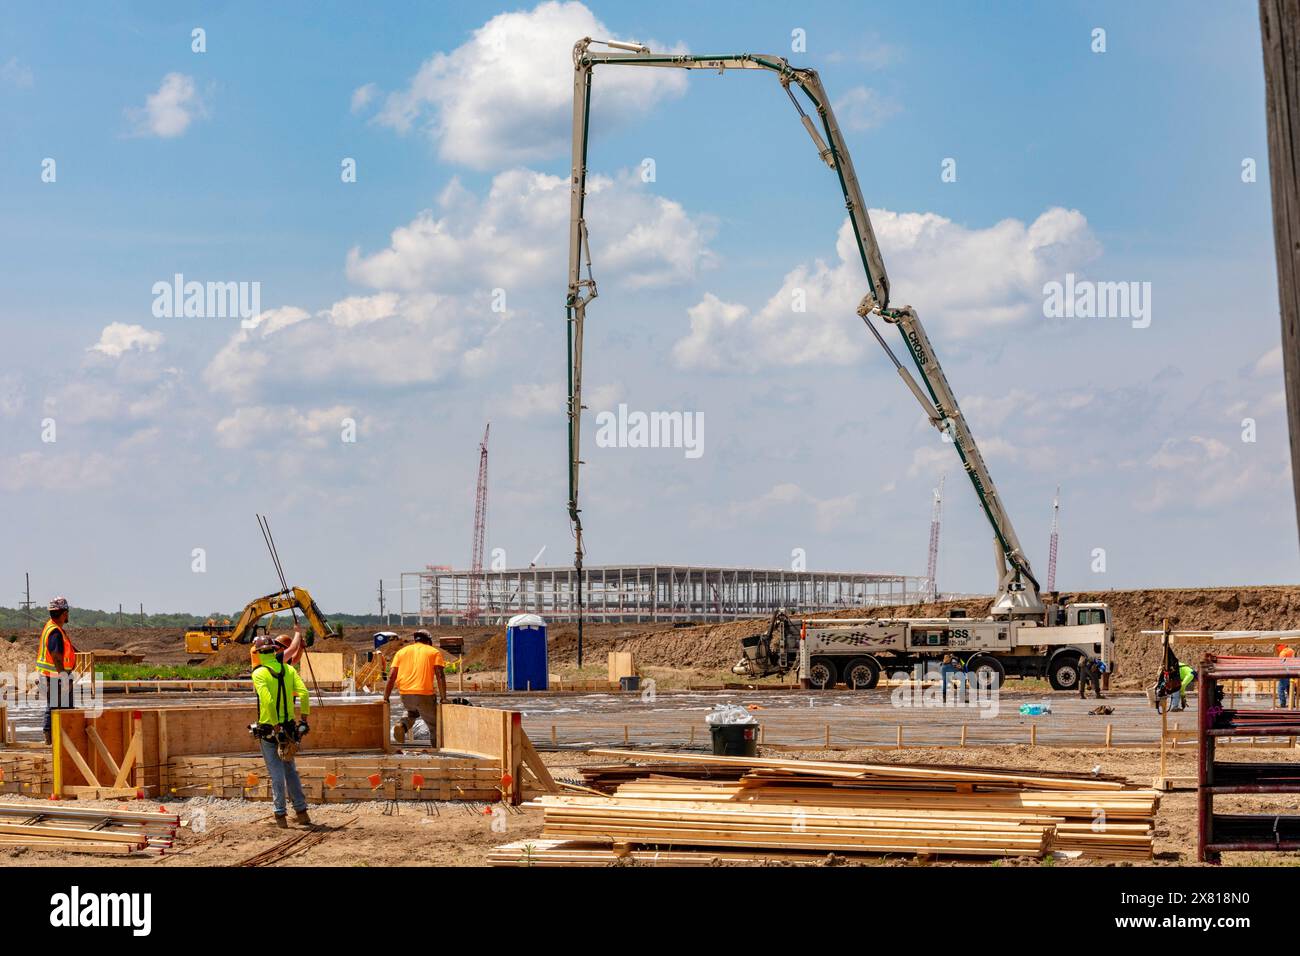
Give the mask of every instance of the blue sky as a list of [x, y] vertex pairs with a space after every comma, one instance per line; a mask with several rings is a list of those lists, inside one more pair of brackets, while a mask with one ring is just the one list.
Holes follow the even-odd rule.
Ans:
[[[503, 549], [507, 565], [566, 562], [563, 312], [572, 41], [587, 33], [700, 52], [770, 52], [819, 69], [842, 121], [900, 303], [912, 303], [926, 322], [1035, 567], [1044, 574], [1052, 491], [1062, 484], [1061, 587], [1076, 589], [1295, 581], [1297, 562], [1280, 368], [1258, 26], [1250, 4], [589, 4], [193, 4], [11, 5], [0, 27], [0, 251], [5, 358], [0, 367], [0, 484], [5, 504], [0, 603], [12, 603], [28, 569], [39, 594], [66, 593], [78, 605], [202, 610], [233, 606], [274, 586], [252, 513], [270, 514], [289, 573], [332, 609], [365, 611], [378, 581], [424, 565], [468, 563], [478, 438], [493, 421], [488, 547]], [[589, 564], [643, 561], [783, 567], [800, 547], [812, 568], [924, 571], [931, 486], [949, 474], [939, 587], [963, 592], [991, 589], [990, 535], [956, 466], [853, 315], [862, 274], [836, 252], [844, 205], [770, 74], [612, 75], [595, 77], [590, 232], [601, 295], [588, 312], [588, 405], [703, 413], [707, 448], [698, 460], [671, 449], [585, 448], [584, 496]], [[1151, 282], [1152, 320], [1044, 318], [1041, 287], [1069, 271], [1087, 281]], [[152, 286], [178, 272], [193, 280], [259, 283], [263, 318], [249, 331], [232, 318], [156, 318]], [[807, 313], [789, 313], [793, 288], [808, 292]], [[342, 419], [357, 421], [357, 442], [339, 440]], [[356, 160], [357, 182], [341, 182], [343, 159]], [[193, 28], [206, 30], [206, 53], [191, 51]], [[508, 295], [504, 314], [489, 308], [496, 288]], [[1256, 160], [1257, 181], [1242, 182], [1244, 159]], [[956, 182], [939, 177], [946, 158], [956, 160]]]

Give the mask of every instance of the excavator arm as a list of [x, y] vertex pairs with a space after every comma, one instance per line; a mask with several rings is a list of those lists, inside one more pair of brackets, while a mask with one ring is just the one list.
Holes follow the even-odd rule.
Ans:
[[286, 591], [282, 591], [258, 598], [248, 604], [235, 624], [230, 640], [235, 643], [247, 644], [252, 641], [258, 622], [265, 616], [295, 609], [302, 612], [309, 625], [309, 629], [304, 641], [305, 646], [312, 646], [318, 638], [323, 640], [333, 633], [324, 616], [309, 593], [303, 588], [293, 587]]
[[[585, 208], [592, 75], [596, 65], [717, 70], [764, 70], [774, 73], [794, 105], [821, 158], [837, 174], [868, 286], [857, 312], [931, 422], [953, 443], [994, 532], [999, 582], [992, 613], [1009, 617], [1035, 617], [1044, 612], [1038, 585], [989, 472], [920, 321], [912, 307], [890, 308], [890, 283], [853, 164], [828, 97], [816, 71], [792, 67], [784, 58], [763, 54], [688, 55], [656, 54], [640, 44], [584, 39], [575, 44], [569, 264], [566, 312], [568, 334], [569, 512], [575, 540], [575, 567], [581, 582], [584, 550], [579, 494], [583, 337], [586, 307], [598, 294], [591, 267]], [[899, 360], [872, 319], [878, 318], [897, 326], [924, 388]], [[820, 131], [794, 92], [797, 87], [818, 116]], [[579, 588], [579, 652], [581, 656], [581, 583]], [[592, 52], [593, 42], [613, 50]]]

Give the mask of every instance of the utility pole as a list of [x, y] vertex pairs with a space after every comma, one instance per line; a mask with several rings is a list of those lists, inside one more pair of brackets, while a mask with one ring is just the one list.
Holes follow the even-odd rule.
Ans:
[[385, 599], [383, 583], [382, 579], [380, 579], [378, 592], [379, 612], [379, 617], [382, 623], [387, 623], [387, 620], [385, 616]]
[[23, 603], [27, 628], [29, 631], [32, 627], [32, 615], [31, 613], [32, 603], [30, 595], [30, 576], [29, 572], [25, 572], [25, 599]]
[[1259, 6], [1263, 56], [1269, 165], [1281, 327], [1282, 353], [1294, 496], [1300, 514], [1300, 147], [1300, 85], [1297, 81], [1296, 63], [1300, 61], [1300, 0], [1260, 0]]
[[142, 601], [139, 607], [140, 626], [143, 627], [145, 626], [145, 618]]

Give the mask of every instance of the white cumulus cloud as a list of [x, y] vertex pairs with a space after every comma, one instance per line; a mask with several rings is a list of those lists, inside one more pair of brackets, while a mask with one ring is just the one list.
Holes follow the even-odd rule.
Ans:
[[173, 138], [182, 136], [196, 118], [206, 115], [206, 107], [196, 88], [193, 77], [177, 72], [165, 74], [158, 90], [146, 97], [145, 105], [140, 108], [129, 108], [126, 112], [134, 135]]
[[[992, 328], [1041, 318], [1042, 284], [1050, 277], [1081, 266], [1101, 250], [1082, 213], [1057, 207], [1047, 210], [1031, 223], [1009, 218], [985, 229], [971, 229], [934, 213], [901, 213], [871, 209], [871, 217], [890, 272], [892, 305], [913, 304], [927, 329], [942, 339], [968, 337]], [[673, 352], [680, 367], [754, 369], [768, 366], [825, 363], [845, 365], [860, 361], [869, 342], [854, 312], [867, 286], [850, 223], [846, 218], [837, 236], [835, 263], [818, 260], [796, 266], [762, 307], [750, 315], [747, 306], [707, 297], [690, 310], [691, 332], [677, 343]]]
[[[375, 120], [404, 133], [418, 126], [426, 131], [443, 159], [481, 170], [549, 158], [566, 153], [570, 142], [573, 78], [572, 46], [579, 38], [620, 39], [580, 2], [545, 2], [531, 10], [498, 14], [476, 30], [467, 42], [450, 53], [437, 53], [422, 64], [405, 89], [388, 94]], [[610, 66], [596, 69], [593, 90], [593, 113], [607, 125], [621, 118], [640, 115], [664, 97], [682, 92], [687, 80], [683, 70], [626, 69]]]
[[352, 409], [345, 405], [333, 406], [302, 411], [295, 407], [286, 409], [261, 406], [244, 406], [217, 422], [216, 428], [217, 442], [223, 448], [239, 448], [274, 443], [278, 445], [299, 443], [312, 447], [322, 447], [329, 441], [340, 440], [345, 419], [354, 419]]
[[[522, 168], [499, 173], [493, 179], [486, 197], [477, 197], [455, 180], [439, 195], [437, 211], [427, 210], [391, 233], [389, 247], [366, 256], [357, 246], [348, 253], [347, 272], [351, 280], [379, 289], [455, 291], [505, 289], [507, 310], [511, 293], [525, 285], [563, 278], [568, 256], [564, 241], [569, 217], [569, 180]], [[680, 204], [655, 195], [635, 176], [592, 176], [589, 180], [588, 216], [593, 258], [599, 280], [618, 274], [633, 288], [659, 286], [695, 278], [699, 271], [714, 266], [716, 257], [708, 245], [714, 230], [707, 217], [691, 217]]]
[[378, 92], [378, 87], [373, 83], [368, 83], [354, 90], [351, 98], [350, 105], [351, 112], [355, 114], [364, 110], [372, 101]]
[[874, 129], [899, 112], [898, 105], [874, 89], [859, 85], [846, 90], [834, 104], [835, 114], [843, 129], [860, 132]]
[[164, 341], [164, 335], [160, 332], [146, 329], [139, 325], [114, 322], [104, 328], [97, 343], [90, 347], [89, 351], [101, 353], [112, 358], [118, 358], [130, 350], [155, 351]]

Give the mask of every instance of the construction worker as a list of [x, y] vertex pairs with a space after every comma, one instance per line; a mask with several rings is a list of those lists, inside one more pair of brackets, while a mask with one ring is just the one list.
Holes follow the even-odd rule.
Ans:
[[[252, 645], [259, 662], [252, 670], [252, 681], [257, 694], [259, 707], [258, 722], [249, 729], [258, 740], [271, 782], [274, 820], [277, 827], [287, 828], [286, 790], [295, 811], [296, 823], [311, 826], [307, 803], [294, 759], [302, 736], [308, 732], [309, 696], [306, 686], [294, 667], [285, 661], [285, 653], [301, 636], [295, 632], [293, 641], [284, 635], [274, 639], [266, 635], [256, 637]], [[294, 719], [294, 698], [301, 709], [301, 721]]]
[[70, 614], [69, 603], [65, 597], [59, 596], [48, 602], [49, 619], [44, 626], [40, 639], [36, 667], [41, 684], [40, 690], [45, 696], [46, 708], [43, 720], [44, 742], [49, 745], [52, 741], [52, 710], [72, 707], [72, 677], [76, 663], [76, 650], [66, 631]]
[[1101, 676], [1103, 672], [1102, 662], [1085, 654], [1081, 659], [1079, 665], [1079, 691], [1081, 699], [1085, 699], [1088, 686], [1091, 682], [1095, 699], [1102, 699], [1101, 684]]
[[423, 718], [429, 730], [431, 747], [437, 748], [437, 720], [439, 703], [448, 699], [445, 677], [445, 658], [441, 650], [433, 647], [431, 635], [425, 629], [414, 632], [414, 642], [398, 650], [392, 660], [384, 694], [385, 703], [390, 700], [394, 686], [398, 688], [405, 714], [393, 727], [393, 739], [399, 743], [404, 743], [417, 718]]
[[[1283, 709], [1287, 707], [1289, 700], [1290, 677], [1283, 677], [1277, 681], [1277, 708]], [[1280, 644], [1276, 648], [1280, 658], [1286, 661], [1295, 657], [1295, 650], [1290, 645]]]
[[1174, 693], [1171, 703], [1171, 710], [1181, 711], [1186, 710], [1188, 695], [1197, 677], [1197, 673], [1190, 665], [1180, 662], [1178, 670], [1179, 690]]
[[[939, 671], [942, 690], [942, 700], [946, 702], [952, 675], [964, 673], [964, 668], [961, 661], [953, 653], [945, 653], [941, 660]], [[964, 676], [962, 682], [964, 683]]]

